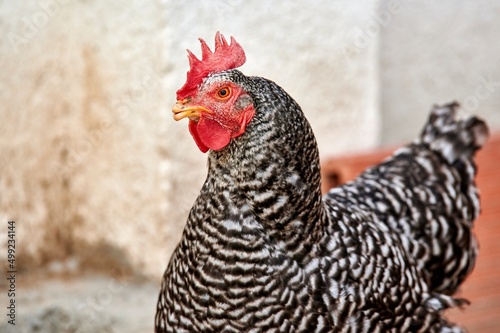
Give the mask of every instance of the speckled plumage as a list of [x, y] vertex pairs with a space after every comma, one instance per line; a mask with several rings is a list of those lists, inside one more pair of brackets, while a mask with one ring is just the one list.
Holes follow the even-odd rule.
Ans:
[[256, 112], [243, 135], [232, 140], [225, 149], [210, 152], [207, 179], [190, 213], [180, 242], [172, 256], [162, 281], [155, 322], [157, 332], [462, 332], [460, 328], [446, 322], [441, 310], [466, 302], [451, 296], [473, 267], [478, 247], [471, 232], [473, 221], [479, 213], [479, 200], [474, 182], [475, 168], [471, 158], [487, 137], [486, 125], [476, 118], [455, 121], [456, 105], [435, 107], [420, 139], [401, 149], [381, 164], [369, 169], [354, 181], [332, 190], [322, 198], [320, 190], [320, 167], [317, 146], [313, 133], [300, 108], [290, 96], [274, 83], [262, 78], [245, 76], [236, 69], [210, 75], [200, 87], [222, 80], [235, 82], [249, 94]]

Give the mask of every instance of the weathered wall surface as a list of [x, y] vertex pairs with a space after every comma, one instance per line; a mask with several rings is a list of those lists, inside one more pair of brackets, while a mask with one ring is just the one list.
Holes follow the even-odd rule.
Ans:
[[0, 209], [3, 236], [5, 220], [17, 220], [18, 262], [24, 270], [70, 257], [77, 258], [82, 266], [90, 264], [108, 268], [124, 267], [129, 270], [145, 271], [164, 263], [166, 255], [161, 256], [160, 249], [173, 242], [174, 233], [164, 219], [169, 211], [168, 157], [173, 147], [167, 138], [164, 82], [166, 58], [164, 44], [164, 6], [158, 2], [126, 1], [103, 2], [91, 1], [34, 1], [2, 2], [1, 7], [1, 98], [2, 102], [0, 147], [1, 151]]
[[[394, 14], [383, 18], [383, 28], [380, 35], [380, 66], [382, 133], [382, 143], [387, 144], [395, 144], [411, 140], [419, 131], [427, 116], [427, 110], [435, 103], [444, 103], [455, 100], [461, 103], [465, 114], [478, 114], [486, 119], [492, 129], [500, 130], [500, 46], [498, 34], [500, 30], [500, 2], [491, 0], [469, 1], [410, 1], [400, 0], [401, 6]], [[386, 7], [395, 0], [383, 0], [381, 6]]]
[[197, 37], [203, 37], [211, 46], [216, 31], [235, 36], [246, 50], [248, 62], [241, 68], [246, 74], [269, 77], [285, 88], [303, 107], [317, 133], [322, 155], [374, 147], [378, 139], [376, 34], [362, 44], [356, 39], [376, 8], [368, 0], [355, 5], [339, 1], [291, 2], [276, 4], [260, 1], [155, 1], [39, 0], [0, 3], [0, 64], [1, 129], [0, 134], [0, 210], [2, 249], [5, 243], [6, 220], [17, 220], [18, 263], [24, 271], [41, 266], [57, 271], [93, 267], [109, 271], [120, 268], [159, 278], [178, 239], [188, 212], [204, 179], [206, 157], [198, 151], [188, 132], [186, 124], [172, 121], [170, 108], [175, 101], [175, 92], [184, 82], [188, 65], [185, 49], [189, 48], [200, 55]]

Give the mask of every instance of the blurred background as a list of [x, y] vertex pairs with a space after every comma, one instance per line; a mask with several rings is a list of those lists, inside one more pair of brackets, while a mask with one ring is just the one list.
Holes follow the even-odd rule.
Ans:
[[[0, 5], [0, 211], [1, 258], [6, 259], [7, 221], [16, 220], [17, 305], [18, 332], [151, 332], [160, 280], [206, 174], [206, 156], [199, 151], [188, 132], [186, 122], [174, 122], [171, 115], [176, 90], [184, 84], [188, 67], [186, 48], [200, 56], [198, 37], [205, 39], [211, 47], [216, 30], [236, 38], [246, 51], [248, 61], [241, 69], [245, 74], [263, 76], [276, 82], [299, 102], [311, 123], [319, 142], [322, 161], [351, 161], [353, 156], [373, 156], [416, 138], [433, 103], [461, 102], [463, 115], [477, 114], [486, 119], [493, 133], [500, 131], [500, 2], [494, 0], [464, 1], [431, 1], [387, 0], [282, 2], [230, 0], [202, 1], [78, 0], [0, 1]], [[494, 320], [500, 306], [500, 285], [495, 284], [486, 293], [496, 296], [495, 305], [482, 304], [489, 315], [479, 314], [465, 323], [471, 332], [497, 332]], [[498, 143], [490, 142], [494, 158], [488, 159], [492, 175], [499, 167]], [[486, 267], [500, 267], [500, 250], [496, 244]], [[2, 277], [0, 298], [5, 305], [7, 284]], [[496, 193], [500, 201], [500, 185], [490, 185], [492, 195]], [[2, 330], [15, 328], [0, 321]], [[459, 322], [464, 318], [459, 312], [452, 318]], [[0, 265], [6, 269], [7, 261], [2, 259]]]

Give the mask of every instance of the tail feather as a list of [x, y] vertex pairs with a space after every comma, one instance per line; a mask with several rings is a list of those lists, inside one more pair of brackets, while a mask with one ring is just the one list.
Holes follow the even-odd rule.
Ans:
[[[443, 183], [448, 185], [446, 196], [453, 200], [453, 205], [444, 216], [451, 217], [450, 228], [456, 228], [457, 234], [466, 235], [460, 243], [455, 237], [452, 258], [445, 255], [442, 262], [436, 261], [437, 265], [430, 265], [431, 277], [434, 285], [438, 286], [435, 290], [449, 294], [453, 294], [465, 278], [473, 269], [477, 253], [477, 242], [472, 233], [472, 227], [480, 212], [479, 194], [475, 182], [476, 168], [473, 158], [475, 154], [486, 142], [489, 136], [488, 127], [484, 121], [475, 116], [464, 117], [459, 114], [459, 104], [455, 102], [442, 106], [434, 106], [427, 123], [422, 132], [420, 139], [423, 144], [446, 160], [436, 172], [446, 174], [452, 171], [457, 185], [450, 183]], [[455, 262], [457, 268], [447, 272], [449, 262]], [[439, 272], [446, 272], [444, 280]]]
[[428, 121], [421, 134], [421, 141], [429, 146], [431, 150], [438, 151], [451, 165], [458, 160], [468, 160], [472, 158], [476, 151], [482, 147], [486, 142], [489, 136], [488, 127], [484, 121], [474, 116], [464, 119], [459, 119], [457, 112], [459, 108], [459, 104], [455, 102], [442, 106], [434, 106]]
[[[415, 142], [400, 149], [383, 163], [368, 169], [353, 181], [329, 192], [328, 196], [336, 201], [347, 202], [372, 214], [373, 218], [390, 227], [401, 239], [406, 250], [428, 274], [430, 290], [442, 294], [453, 295], [473, 268], [477, 254], [477, 243], [472, 230], [473, 224], [480, 212], [479, 194], [475, 182], [476, 167], [473, 159], [475, 152], [484, 145], [488, 137], [488, 129], [485, 122], [476, 117], [458, 117], [459, 104], [453, 103], [447, 105], [434, 107], [419, 139]], [[435, 298], [428, 305], [446, 304]]]

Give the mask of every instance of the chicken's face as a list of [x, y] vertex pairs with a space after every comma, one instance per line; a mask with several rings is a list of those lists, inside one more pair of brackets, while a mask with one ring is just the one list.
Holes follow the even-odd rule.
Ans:
[[200, 39], [202, 51], [201, 61], [188, 50], [188, 55], [190, 66], [185, 84], [177, 92], [177, 103], [173, 106], [174, 119], [178, 120], [189, 117], [189, 129], [196, 143], [202, 152], [210, 150], [220, 150], [227, 146], [231, 140], [243, 134], [247, 125], [253, 117], [255, 113], [251, 98], [231, 76], [231, 70], [244, 64], [246, 60], [245, 53], [239, 44], [231, 36], [231, 44], [221, 35], [218, 31], [215, 37], [215, 49], [213, 53], [204, 40]]
[[223, 75], [215, 75], [207, 78], [200, 86], [197, 90], [195, 95], [187, 97], [177, 101], [172, 110], [174, 114], [174, 119], [179, 120], [185, 118], [189, 118], [189, 130], [199, 148], [203, 152], [210, 150], [220, 150], [227, 146], [231, 140], [243, 134], [248, 124], [254, 116], [255, 112], [251, 97], [237, 84], [229, 80]]

